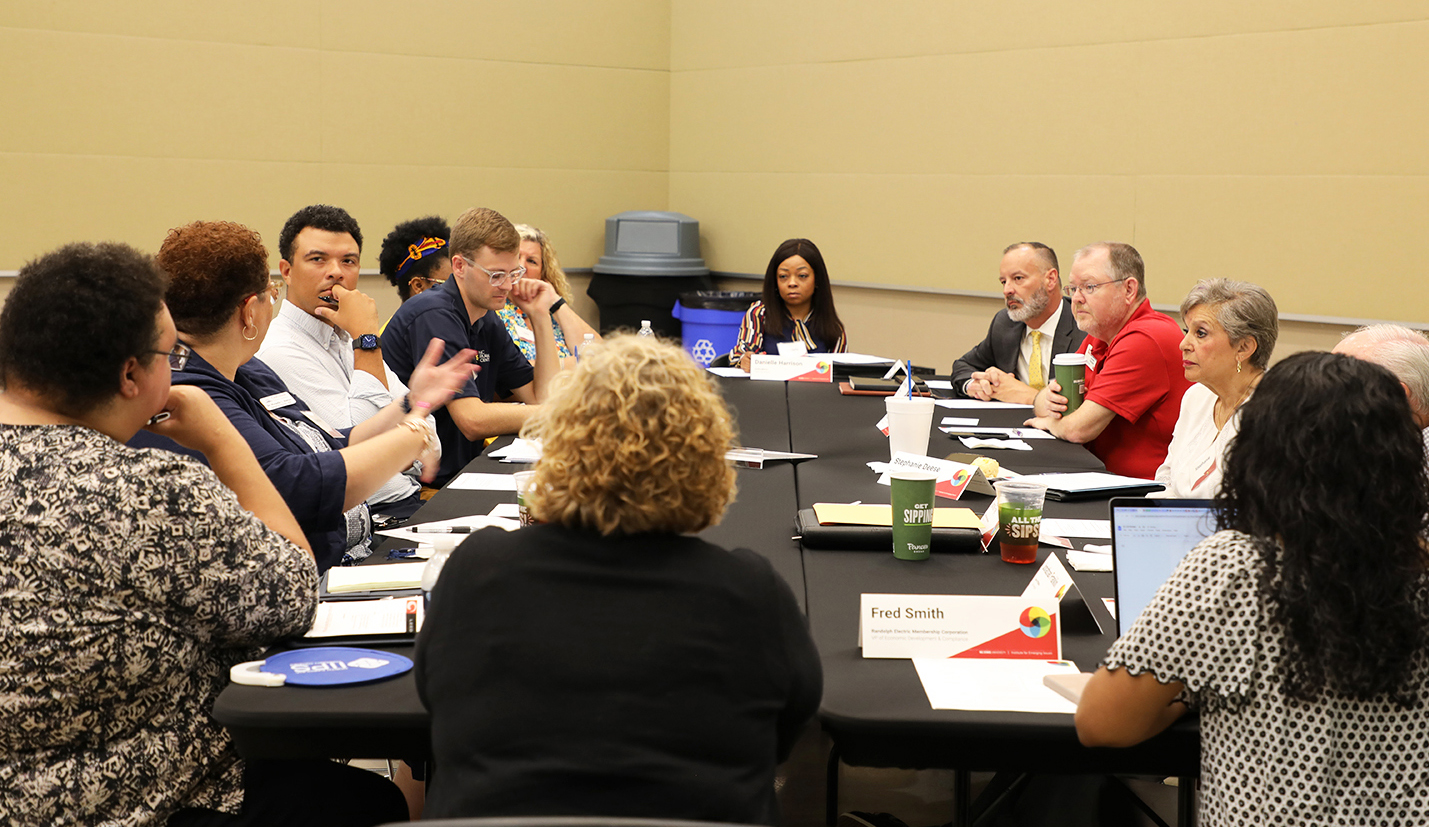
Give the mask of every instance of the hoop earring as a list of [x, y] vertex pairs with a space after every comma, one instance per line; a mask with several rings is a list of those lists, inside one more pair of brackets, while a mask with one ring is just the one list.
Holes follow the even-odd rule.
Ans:
[[[249, 321], [244, 327], [240, 333], [245, 341], [254, 341], [257, 337], [257, 332], [256, 325]], [[246, 333], [249, 327], [253, 327], [253, 333], [251, 336]]]

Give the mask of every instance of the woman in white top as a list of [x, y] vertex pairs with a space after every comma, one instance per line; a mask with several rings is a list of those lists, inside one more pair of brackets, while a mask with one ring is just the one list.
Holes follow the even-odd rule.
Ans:
[[1213, 498], [1219, 489], [1225, 454], [1239, 427], [1239, 409], [1254, 391], [1269, 363], [1278, 332], [1278, 313], [1274, 300], [1263, 288], [1250, 283], [1221, 279], [1200, 280], [1180, 306], [1187, 332], [1181, 345], [1185, 378], [1195, 383], [1185, 394], [1168, 452], [1154, 478], [1166, 489], [1150, 496], [1174, 498]]

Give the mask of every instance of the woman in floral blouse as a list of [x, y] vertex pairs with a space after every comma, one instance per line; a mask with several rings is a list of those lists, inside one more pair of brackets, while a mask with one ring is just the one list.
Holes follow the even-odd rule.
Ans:
[[[209, 712], [232, 664], [257, 657], [268, 643], [309, 628], [315, 607], [316, 568], [303, 533], [243, 440], [213, 402], [198, 388], [170, 387], [169, 370], [188, 358], [163, 301], [165, 281], [151, 259], [122, 244], [72, 244], [24, 266], [0, 314], [0, 594], [0, 823], [37, 824], [170, 825], [218, 824], [376, 824], [406, 816], [400, 792], [376, 775], [325, 762], [241, 762]], [[205, 455], [213, 470], [174, 453], [127, 448], [124, 443], [145, 426]]]

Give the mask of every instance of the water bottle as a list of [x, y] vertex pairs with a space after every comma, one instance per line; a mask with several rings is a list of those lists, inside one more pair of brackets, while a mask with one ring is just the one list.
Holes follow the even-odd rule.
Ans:
[[637, 334], [640, 337], [650, 337], [655, 335], [653, 330], [651, 327], [651, 320], [641, 320], [641, 327]]
[[594, 344], [594, 333], [586, 333], [582, 343], [577, 350], [576, 353], [577, 363], [584, 356], [588, 348]]
[[[459, 543], [466, 538], [466, 535], [434, 535], [429, 544], [423, 542], [422, 546], [431, 546], [431, 553], [423, 570], [421, 585], [423, 592], [425, 608], [430, 609], [431, 592], [436, 584], [448, 559]], [[418, 557], [427, 549], [419, 547]]]

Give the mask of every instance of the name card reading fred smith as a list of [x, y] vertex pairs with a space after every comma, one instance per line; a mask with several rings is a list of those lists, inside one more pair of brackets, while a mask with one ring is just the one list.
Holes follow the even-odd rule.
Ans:
[[861, 596], [860, 641], [864, 658], [1019, 658], [1061, 660], [1060, 629], [1057, 598], [887, 594], [865, 594]]

